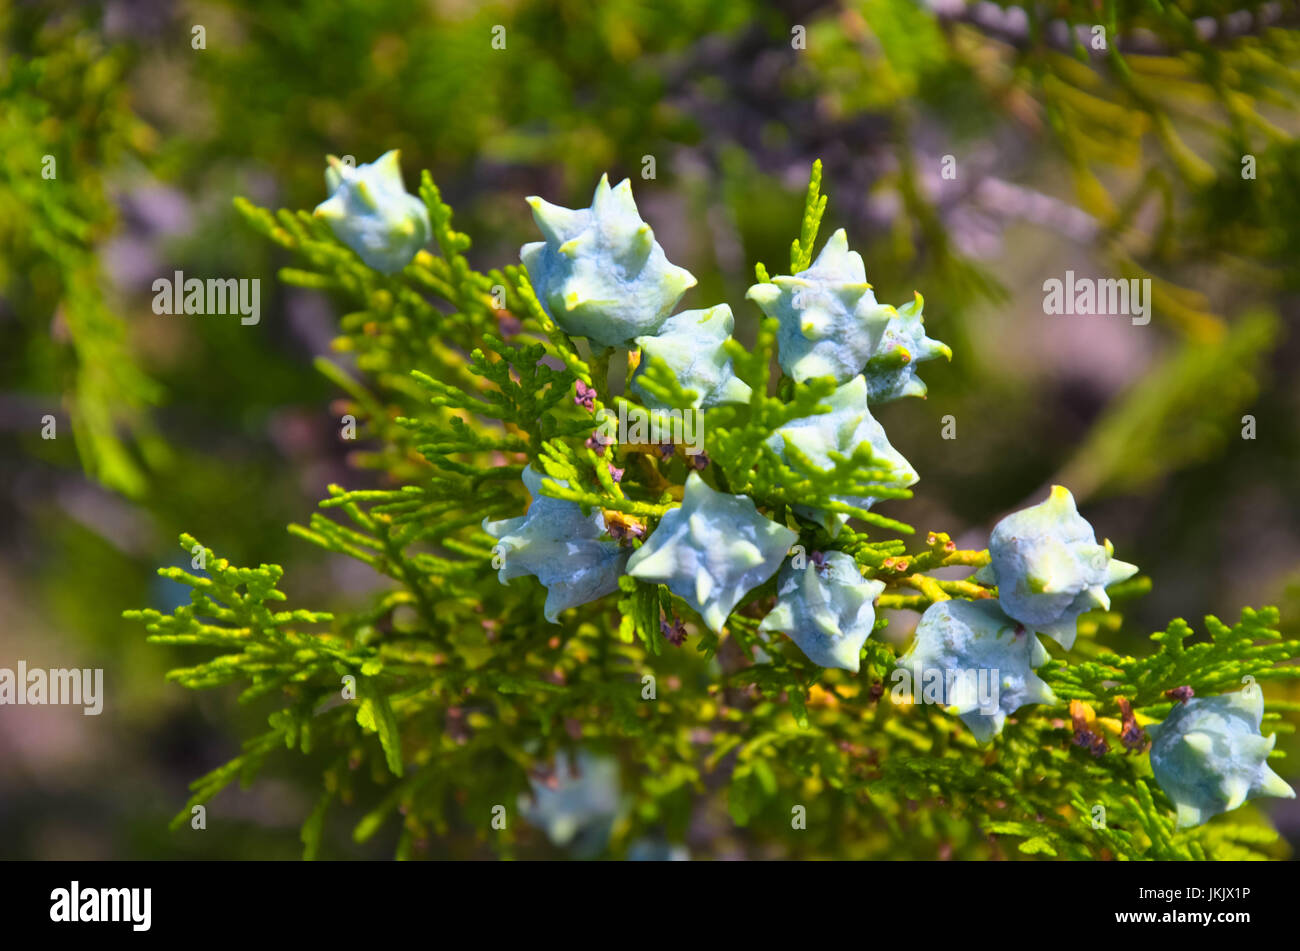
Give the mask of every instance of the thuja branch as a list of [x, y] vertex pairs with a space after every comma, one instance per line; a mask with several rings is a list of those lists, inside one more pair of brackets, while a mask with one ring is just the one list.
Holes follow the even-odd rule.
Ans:
[[[587, 209], [529, 199], [541, 239], [521, 248], [521, 265], [476, 273], [463, 255], [468, 246], [427, 172], [418, 197], [405, 192], [395, 152], [365, 166], [330, 165], [329, 196], [313, 215], [239, 207], [253, 227], [303, 260], [283, 277], [335, 293], [349, 308], [341, 338], [364, 379], [327, 367], [384, 447], [375, 457], [391, 487], [348, 492], [336, 487], [297, 537], [366, 566], [388, 581], [367, 603], [339, 613], [268, 610], [279, 599], [279, 568], [236, 569], [207, 552], [194, 573], [163, 570], [192, 587], [191, 603], [171, 613], [129, 612], [164, 640], [218, 655], [172, 675], [191, 688], [245, 682], [245, 698], [279, 702], [270, 731], [195, 786], [196, 801], [253, 772], [281, 745], [326, 757], [326, 792], [303, 828], [305, 855], [319, 853], [324, 809], [371, 782], [377, 803], [355, 829], [360, 840], [400, 813], [399, 855], [461, 823], [483, 836], [474, 808], [536, 795], [524, 815], [555, 838], [566, 825], [543, 808], [561, 762], [625, 783], [634, 810], [615, 836], [672, 821], [719, 770], [733, 821], [781, 835], [793, 791], [817, 784], [822, 822], [853, 841], [911, 843], [986, 858], [1000, 836], [1035, 856], [1205, 858], [1228, 853], [1229, 824], [1211, 818], [1263, 797], [1293, 794], [1267, 764], [1273, 741], [1260, 728], [1291, 729], [1291, 708], [1273, 702], [1265, 715], [1261, 683], [1294, 676], [1300, 643], [1281, 639], [1275, 610], [1246, 611], [1233, 627], [1208, 618], [1209, 642], [1186, 645], [1192, 630], [1179, 620], [1153, 638], [1156, 651], [1140, 660], [1111, 653], [1101, 641], [1123, 620], [1114, 602], [1143, 593], [1147, 583], [1096, 534], [1065, 487], [1001, 520], [983, 550], [963, 550], [940, 531], [909, 553], [910, 525], [872, 510], [885, 498], [903, 508], [920, 476], [889, 441], [872, 408], [927, 392], [919, 370], [953, 351], [927, 335], [920, 294], [897, 306], [878, 301], [844, 230], [816, 244], [827, 201], [814, 165], [787, 275], [758, 266], [746, 308], [677, 309], [695, 277], [666, 258], [625, 183], [600, 182]], [[906, 804], [943, 798], [944, 831], [908, 825]], [[886, 636], [885, 607], [919, 613], [910, 641]], [[608, 394], [610, 364], [625, 353], [630, 374], [623, 397]], [[753, 348], [733, 338], [736, 318], [758, 321]], [[509, 821], [490, 841], [507, 855], [519, 835]], [[1093, 805], [1105, 808], [1106, 828], [1092, 827]], [[972, 570], [968, 578], [933, 577], [952, 567]]]

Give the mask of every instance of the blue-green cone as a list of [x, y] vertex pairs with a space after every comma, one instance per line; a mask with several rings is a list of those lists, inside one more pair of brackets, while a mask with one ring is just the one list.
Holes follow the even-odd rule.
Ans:
[[610, 757], [593, 755], [583, 749], [577, 753], [578, 776], [573, 775], [568, 754], [563, 750], [556, 752], [553, 784], [530, 778], [532, 796], [521, 795], [517, 803], [520, 813], [529, 824], [544, 831], [553, 844], [562, 848], [577, 844], [587, 853], [598, 851], [607, 841], [610, 830], [620, 810], [620, 786], [618, 762]]
[[1156, 781], [1176, 806], [1178, 827], [1183, 828], [1199, 825], [1212, 816], [1239, 808], [1245, 801], [1262, 797], [1295, 798], [1295, 791], [1267, 765], [1267, 757], [1274, 747], [1277, 735], [1262, 736], [1263, 696], [1257, 685], [1241, 691], [1212, 697], [1195, 697], [1175, 705], [1164, 721], [1146, 728], [1152, 739], [1150, 759]]
[[708, 309], [683, 311], [669, 318], [655, 335], [640, 336], [634, 341], [643, 351], [642, 363], [633, 377], [631, 387], [648, 407], [658, 409], [668, 408], [641, 388], [639, 381], [651, 356], [663, 360], [672, 372], [683, 389], [696, 393], [694, 407], [705, 408], [727, 402], [749, 402], [751, 388], [735, 376], [731, 359], [723, 348], [723, 342], [729, 338], [734, 328], [734, 318], [728, 305], [723, 304]]
[[[577, 503], [545, 496], [541, 492], [543, 477], [528, 466], [523, 470], [523, 480], [533, 500], [524, 516], [495, 522], [483, 519], [482, 529], [499, 540], [494, 549], [505, 557], [498, 577], [502, 584], [522, 575], [535, 575], [548, 591], [544, 609], [547, 620], [555, 624], [560, 611], [595, 600], [616, 590], [629, 553], [612, 540], [602, 540], [606, 527], [603, 515], [597, 509], [585, 516]], [[568, 486], [564, 480], [553, 480], [562, 486]]]
[[1109, 541], [1097, 544], [1093, 527], [1079, 515], [1072, 494], [1062, 486], [1053, 486], [1047, 501], [1009, 515], [997, 524], [990, 539], [991, 564], [975, 574], [976, 581], [997, 584], [1003, 609], [1010, 616], [1070, 649], [1077, 635], [1077, 618], [1092, 608], [1110, 609], [1106, 587], [1135, 575], [1138, 567], [1115, 559]]
[[650, 583], [662, 583], [693, 607], [713, 631], [720, 633], [731, 611], [748, 592], [774, 575], [798, 534], [759, 514], [751, 498], [722, 493], [711, 488], [694, 472], [687, 477], [682, 505], [667, 512], [641, 548], [628, 561], [627, 574]]
[[810, 378], [830, 375], [841, 385], [861, 373], [880, 342], [895, 309], [878, 303], [866, 279], [863, 261], [857, 253], [849, 250], [845, 230], [836, 230], [810, 268], [793, 276], [783, 275], [750, 287], [746, 296], [757, 303], [764, 313], [779, 320], [778, 359], [783, 371], [800, 383]]
[[316, 207], [314, 214], [326, 221], [336, 236], [374, 270], [387, 274], [398, 272], [431, 240], [432, 232], [426, 207], [419, 198], [406, 192], [400, 171], [398, 150], [390, 150], [371, 163], [352, 168], [330, 155], [325, 178], [331, 196]]
[[917, 374], [917, 364], [940, 356], [951, 360], [952, 350], [945, 344], [926, 336], [922, 317], [923, 297], [916, 292], [912, 302], [897, 309], [887, 324], [879, 344], [868, 361], [864, 373], [869, 387], [869, 402], [875, 404], [910, 396], [925, 397], [928, 388]]
[[1006, 717], [1024, 705], [1056, 702], [1050, 687], [1034, 672], [1050, 658], [1036, 636], [1005, 615], [994, 600], [969, 601], [952, 599], [934, 603], [923, 614], [910, 647], [897, 664], [910, 672], [915, 702], [943, 703], [949, 712], [958, 715], [981, 744], [1002, 731]]
[[[870, 444], [874, 456], [883, 467], [892, 469], [895, 477], [894, 484], [905, 487], [915, 484], [920, 478], [909, 463], [889, 442], [882, 426], [872, 416], [867, 405], [867, 384], [863, 376], [858, 376], [833, 392], [824, 402], [832, 408], [830, 412], [792, 420], [774, 431], [766, 443], [783, 460], [788, 460], [787, 447], [793, 447], [805, 455], [814, 464], [828, 472], [833, 468], [831, 452], [849, 456], [863, 443]], [[831, 512], [798, 504], [793, 511], [824, 526], [834, 537], [849, 519], [848, 514]], [[843, 497], [834, 500], [868, 510], [876, 500], [870, 497]]]
[[686, 291], [697, 283], [689, 272], [668, 262], [650, 227], [639, 216], [628, 179], [611, 189], [607, 176], [602, 176], [588, 209], [571, 209], [549, 203], [535, 196], [528, 198], [535, 220], [545, 240], [524, 245], [519, 254], [541, 304], [560, 328], [571, 335], [587, 337], [595, 347], [629, 346], [634, 337], [656, 333]]
[[874, 601], [886, 587], [883, 582], [864, 579], [853, 557], [841, 552], [827, 552], [820, 566], [810, 559], [804, 568], [795, 568], [792, 560], [787, 560], [778, 574], [778, 601], [759, 627], [759, 632], [777, 632], [787, 634], [811, 661], [821, 666], [839, 668], [855, 672], [859, 670], [861, 648], [871, 633], [875, 622]]

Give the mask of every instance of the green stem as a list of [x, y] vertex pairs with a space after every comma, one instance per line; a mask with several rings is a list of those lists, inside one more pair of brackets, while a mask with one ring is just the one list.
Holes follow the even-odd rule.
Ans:
[[608, 396], [609, 368], [614, 351], [614, 347], [608, 347], [597, 352], [593, 350], [592, 366], [593, 370], [593, 385], [598, 391]]

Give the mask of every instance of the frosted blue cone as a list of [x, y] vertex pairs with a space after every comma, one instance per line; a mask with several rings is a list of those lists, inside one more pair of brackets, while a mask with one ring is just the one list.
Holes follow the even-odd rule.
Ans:
[[611, 827], [619, 812], [620, 788], [618, 762], [610, 757], [595, 756], [582, 749], [577, 754], [578, 776], [572, 776], [569, 756], [563, 750], [556, 752], [553, 784], [530, 778], [532, 797], [520, 795], [517, 805], [524, 819], [531, 825], [543, 830], [552, 843], [561, 848], [580, 843], [587, 852], [598, 851], [605, 844]]
[[681, 844], [674, 844], [658, 838], [643, 837], [633, 842], [629, 847], [627, 855], [627, 861], [689, 861], [691, 857], [688, 846]]
[[1097, 544], [1093, 527], [1078, 513], [1072, 494], [1062, 486], [1053, 486], [1047, 501], [1007, 516], [994, 527], [989, 548], [992, 563], [975, 574], [976, 580], [997, 584], [1002, 605], [1007, 614], [1070, 650], [1076, 638], [1078, 617], [1094, 608], [1110, 609], [1106, 587], [1133, 576], [1138, 567], [1115, 559], [1109, 541]]
[[[505, 558], [498, 576], [502, 584], [524, 575], [534, 575], [548, 591], [544, 609], [547, 620], [555, 624], [560, 611], [595, 600], [616, 590], [629, 553], [614, 541], [601, 538], [607, 532], [604, 517], [597, 509], [585, 516], [577, 503], [541, 495], [542, 477], [529, 466], [523, 470], [523, 480], [533, 500], [524, 516], [495, 522], [483, 519], [482, 529], [499, 541], [493, 548]], [[562, 486], [568, 486], [564, 480], [553, 480]]]
[[[915, 484], [920, 478], [909, 463], [889, 442], [882, 426], [872, 416], [867, 405], [867, 383], [861, 375], [833, 391], [823, 402], [831, 407], [831, 412], [794, 419], [774, 431], [766, 444], [784, 461], [788, 460], [787, 447], [797, 448], [814, 464], [826, 471], [833, 469], [832, 451], [849, 457], [862, 443], [870, 444], [874, 456], [882, 467], [893, 470], [894, 485], [905, 487]], [[848, 514], [831, 512], [798, 504], [794, 509], [796, 513], [820, 524], [834, 537], [848, 520]], [[868, 510], [877, 500], [871, 497], [836, 496], [835, 500]]]
[[712, 489], [694, 472], [688, 476], [681, 506], [667, 512], [642, 547], [635, 552], [627, 564], [627, 574], [647, 582], [664, 584], [696, 610], [713, 631], [720, 633], [733, 608], [751, 590], [772, 576], [798, 536], [795, 532], [759, 514], [753, 501], [747, 497], [725, 494]]
[[793, 276], [783, 275], [750, 287], [747, 294], [768, 316], [778, 319], [778, 359], [783, 371], [800, 383], [812, 377], [831, 376], [841, 385], [861, 373], [880, 342], [895, 309], [877, 302], [866, 277], [862, 257], [848, 249], [846, 234], [842, 228], [833, 234], [811, 267]]
[[568, 334], [587, 337], [595, 347], [629, 346], [634, 337], [657, 333], [686, 290], [697, 284], [690, 272], [669, 263], [651, 228], [639, 216], [628, 179], [611, 189], [606, 175], [601, 177], [589, 209], [570, 209], [549, 203], [535, 196], [528, 199], [545, 240], [524, 245], [519, 254], [541, 304], [558, 326]]
[[643, 350], [641, 365], [633, 376], [631, 387], [647, 407], [664, 410], [668, 407], [641, 388], [639, 382], [651, 356], [663, 360], [684, 390], [697, 394], [693, 404], [696, 408], [705, 408], [728, 402], [745, 403], [751, 398], [751, 388], [735, 376], [732, 363], [723, 346], [734, 330], [734, 319], [729, 305], [724, 304], [703, 310], [687, 310], [668, 318], [656, 334], [636, 337], [635, 343]]
[[1196, 826], [1215, 815], [1234, 810], [1248, 800], [1264, 797], [1295, 798], [1295, 791], [1267, 765], [1267, 758], [1276, 743], [1276, 734], [1262, 737], [1263, 697], [1258, 685], [1237, 692], [1213, 697], [1196, 697], [1175, 705], [1164, 721], [1146, 728], [1152, 739], [1150, 757], [1154, 778], [1176, 807], [1179, 828]]
[[358, 255], [366, 265], [379, 272], [389, 274], [399, 271], [431, 240], [432, 232], [426, 207], [421, 200], [405, 191], [399, 164], [399, 152], [391, 149], [372, 163], [351, 168], [330, 155], [325, 179], [332, 196], [316, 207], [314, 214], [326, 221], [335, 235]]
[[897, 309], [887, 324], [879, 344], [868, 361], [864, 373], [869, 389], [868, 396], [870, 403], [876, 404], [910, 396], [925, 397], [927, 390], [926, 385], [917, 374], [918, 364], [941, 356], [951, 360], [951, 350], [947, 345], [926, 336], [922, 317], [923, 297], [916, 292], [912, 302]]
[[[934, 603], [924, 612], [911, 645], [897, 665], [910, 671], [914, 700], [942, 703], [950, 713], [957, 714], [980, 743], [987, 742], [1002, 731], [1007, 716], [1025, 705], [1056, 702], [1050, 687], [1034, 672], [1050, 658], [1036, 636], [1005, 615], [994, 600], [969, 601], [953, 599]], [[988, 689], [987, 696], [980, 697], [981, 676]], [[949, 683], [949, 672], [962, 672]]]
[[861, 647], [870, 635], [875, 623], [874, 601], [884, 589], [884, 582], [864, 579], [853, 557], [841, 552], [827, 552], [820, 566], [809, 559], [804, 568], [795, 568], [792, 560], [787, 560], [778, 574], [778, 601], [759, 627], [759, 632], [778, 632], [788, 635], [810, 660], [821, 666], [859, 671]]

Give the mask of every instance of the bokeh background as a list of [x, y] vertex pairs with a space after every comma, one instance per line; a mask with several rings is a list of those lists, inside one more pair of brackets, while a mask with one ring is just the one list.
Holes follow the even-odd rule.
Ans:
[[[277, 283], [281, 254], [242, 225], [231, 205], [238, 194], [270, 207], [309, 208], [324, 198], [323, 158], [328, 152], [364, 162], [399, 147], [410, 187], [427, 167], [475, 243], [469, 257], [480, 269], [511, 262], [534, 231], [523, 195], [583, 207], [599, 174], [632, 177], [639, 206], [671, 258], [700, 278], [683, 307], [730, 301], [741, 339], [753, 339], [755, 310], [742, 300], [757, 260], [783, 270], [812, 160], [824, 161], [829, 229], [846, 227], [880, 299], [900, 305], [921, 291], [929, 333], [953, 346], [952, 364], [928, 364], [929, 396], [879, 410], [892, 442], [923, 475], [912, 500], [884, 510], [978, 548], [1001, 513], [1039, 499], [1056, 480], [1071, 486], [1085, 515], [1154, 581], [1110, 642], [1132, 653], [1173, 617], [1235, 619], [1242, 605], [1280, 604], [1288, 631], [1300, 631], [1300, 298], [1300, 36], [1295, 3], [1185, 1], [1135, 11], [1071, 0], [1027, 8], [957, 0], [477, 2], [460, 0], [0, 3], [0, 666], [104, 667], [107, 699], [100, 718], [73, 708], [0, 707], [0, 858], [293, 857], [320, 776], [295, 756], [210, 805], [208, 831], [166, 831], [192, 779], [230, 758], [268, 711], [236, 704], [234, 689], [193, 694], [163, 680], [191, 654], [149, 645], [124, 608], [173, 606], [184, 594], [153, 569], [186, 562], [174, 539], [183, 530], [239, 563], [280, 562], [296, 603], [339, 607], [374, 586], [366, 571], [290, 537], [284, 525], [305, 519], [330, 482], [362, 488], [374, 477], [352, 466], [331, 405], [339, 393], [312, 365], [329, 351], [337, 310], [330, 298]], [[1071, 269], [1079, 276], [1152, 278], [1156, 293], [1152, 323], [1044, 314], [1042, 283]], [[154, 315], [150, 283], [179, 269], [188, 277], [260, 278], [262, 321]], [[754, 855], [734, 830], [698, 823], [689, 846], [699, 854]], [[1300, 842], [1300, 805], [1271, 803], [1270, 815], [1291, 843]], [[344, 841], [331, 855], [388, 855], [392, 843]], [[1092, 26], [1106, 26], [1107, 50], [1091, 48]], [[44, 415], [56, 417], [57, 439], [41, 439]], [[1295, 784], [1295, 755], [1278, 769]], [[958, 438], [940, 438], [948, 414]]]

